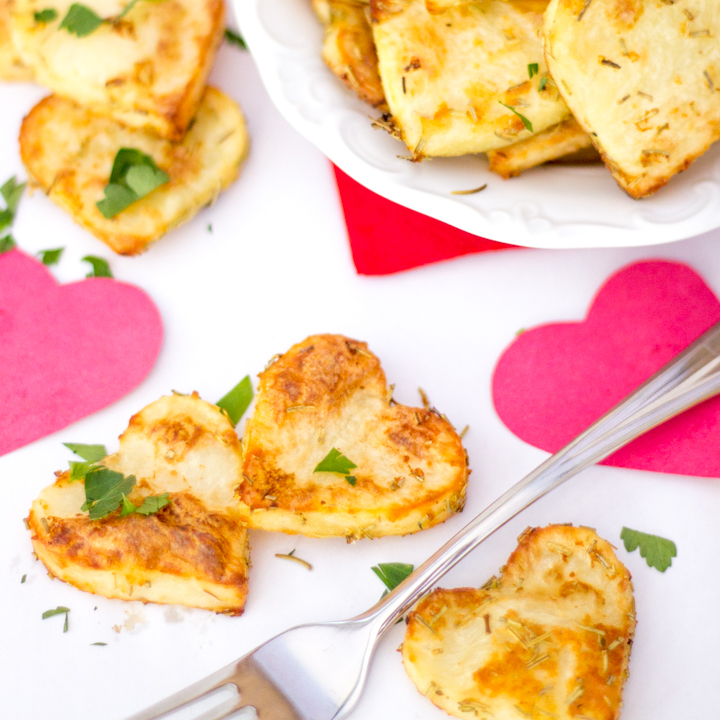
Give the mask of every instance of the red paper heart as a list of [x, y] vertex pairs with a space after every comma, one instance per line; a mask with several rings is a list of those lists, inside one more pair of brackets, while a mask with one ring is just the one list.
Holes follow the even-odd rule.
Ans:
[[[631, 265], [611, 276], [595, 297], [585, 321], [546, 325], [521, 333], [500, 358], [493, 377], [493, 400], [500, 418], [513, 433], [534, 446], [555, 453], [720, 319], [720, 302], [698, 274], [685, 264], [650, 260]], [[653, 430], [610, 456], [603, 464], [661, 472], [720, 478], [720, 398], [714, 398]]]
[[92, 278], [61, 286], [39, 261], [16, 250], [0, 255], [0, 420], [0, 456], [57, 430], [116, 401], [134, 389], [149, 373], [159, 353], [163, 335], [162, 319], [152, 300], [139, 288], [108, 278]]

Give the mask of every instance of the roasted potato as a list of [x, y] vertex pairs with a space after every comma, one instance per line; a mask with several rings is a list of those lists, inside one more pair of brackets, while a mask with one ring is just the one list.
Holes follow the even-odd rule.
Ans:
[[587, 527], [551, 526], [524, 532], [499, 578], [493, 578], [481, 589], [437, 589], [421, 600], [415, 611], [410, 613], [402, 653], [404, 666], [419, 691], [452, 716], [469, 719], [523, 720], [531, 718], [618, 720], [635, 626], [635, 612], [630, 575], [614, 554], [612, 546]]
[[52, 6], [57, 12], [56, 20], [44, 23], [36, 22], [35, 13], [48, 7], [46, 0], [15, 0], [12, 16], [13, 39], [23, 61], [34, 70], [37, 81], [59, 95], [91, 108], [98, 114], [107, 114], [131, 127], [146, 129], [168, 139], [180, 140], [196, 114], [215, 55], [225, 31], [223, 0], [165, 0], [161, 2], [136, 2], [125, 16], [120, 14], [130, 1], [110, 3], [104, 0], [87, 0], [83, 4], [104, 19], [109, 19], [88, 35], [79, 37], [59, 28], [73, 0], [54, 0]]
[[14, 0], [0, 0], [0, 79], [14, 81], [32, 81], [35, 73], [23, 62], [12, 41], [11, 30], [11, 10]]
[[571, 114], [553, 83], [548, 80], [541, 42], [538, 36], [546, 2], [523, 0], [487, 0], [481, 3], [459, 3], [439, 14], [429, 14], [423, 0], [371, 0], [373, 28], [384, 92], [391, 113], [413, 157], [452, 156], [489, 151], [509, 145], [563, 121]]
[[[245, 429], [243, 440], [243, 478], [237, 492], [250, 527], [319, 537], [342, 536], [352, 539], [413, 533], [443, 521], [463, 507], [468, 473], [466, 457], [460, 438], [448, 421], [433, 411], [394, 404], [378, 359], [360, 342], [337, 335], [315, 335], [294, 346], [261, 373], [255, 410]], [[335, 449], [357, 466], [351, 473], [316, 472], [318, 465]]]
[[[525, 170], [584, 151], [594, 149], [591, 139], [574, 118], [571, 117], [561, 123], [505, 148], [488, 153], [489, 169], [499, 174], [505, 179], [519, 175]], [[594, 156], [599, 160], [599, 154]]]
[[[31, 178], [55, 203], [69, 212], [75, 220], [120, 254], [133, 255], [141, 252], [172, 228], [191, 218], [235, 180], [248, 149], [248, 137], [242, 112], [233, 101], [218, 90], [207, 87], [195, 121], [181, 142], [170, 142], [143, 131], [126, 128], [117, 121], [57, 96], [46, 97], [25, 117], [20, 134], [21, 155]], [[116, 154], [120, 148], [134, 148], [152, 157], [156, 164], [170, 176], [170, 180], [111, 219], [105, 218], [95, 204], [103, 198]]]
[[168, 492], [170, 503], [155, 514], [145, 516], [133, 513], [120, 518], [119, 510], [104, 518], [93, 521], [80, 509], [85, 500], [84, 481], [69, 482], [69, 472], [62, 473], [55, 483], [44, 489], [33, 503], [28, 520], [34, 551], [52, 575], [81, 589], [113, 598], [185, 605], [233, 615], [241, 615], [247, 594], [248, 552], [247, 532], [237, 514], [233, 491], [239, 482], [241, 469], [240, 444], [232, 424], [219, 409], [195, 396], [176, 395], [159, 399], [131, 418], [128, 428], [121, 436], [118, 452], [101, 462], [104, 466], [138, 480], [128, 499], [138, 507], [146, 496]]
[[687, 0], [551, 0], [546, 13], [544, 27], [545, 48], [548, 65], [562, 95], [580, 124], [591, 137], [619, 185], [635, 199], [657, 192], [676, 173], [685, 169], [720, 136], [720, 15], [716, 3], [691, 3]]

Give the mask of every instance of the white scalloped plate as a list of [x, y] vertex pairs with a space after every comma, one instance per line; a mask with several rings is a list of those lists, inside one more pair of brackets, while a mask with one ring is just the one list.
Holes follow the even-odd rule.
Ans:
[[[414, 164], [396, 158], [406, 153], [404, 145], [371, 126], [369, 116], [378, 114], [348, 91], [327, 69], [320, 56], [323, 31], [311, 8], [310, 0], [232, 0], [239, 25], [273, 102], [290, 124], [354, 179], [384, 197], [476, 235], [513, 244], [545, 248], [613, 247], [656, 244], [687, 238], [720, 227], [720, 142], [652, 198], [639, 201], [630, 199], [618, 187], [607, 170], [600, 166], [546, 166], [505, 182], [488, 170], [484, 156], [441, 159]], [[464, 196], [451, 195], [451, 191], [478, 187], [487, 182], [485, 192]]]

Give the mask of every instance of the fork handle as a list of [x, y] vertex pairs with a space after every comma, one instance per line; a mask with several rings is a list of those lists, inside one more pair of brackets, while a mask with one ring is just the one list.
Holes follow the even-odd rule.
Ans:
[[371, 609], [356, 618], [374, 624], [379, 634], [392, 625], [394, 621], [432, 587], [442, 576], [486, 538], [524, 509], [566, 480], [590, 465], [600, 461], [645, 432], [720, 392], [720, 323], [717, 323], [695, 342], [576, 438], [507, 491], [474, 519], [409, 576], [406, 580]]

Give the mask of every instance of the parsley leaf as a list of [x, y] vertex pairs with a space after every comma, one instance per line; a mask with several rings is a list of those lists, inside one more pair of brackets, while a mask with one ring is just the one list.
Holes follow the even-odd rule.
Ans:
[[414, 571], [414, 565], [401, 563], [379, 563], [378, 566], [373, 566], [371, 569], [380, 579], [385, 585], [387, 589], [383, 593], [382, 598], [386, 595], [406, 579]]
[[96, 444], [91, 445], [89, 444], [64, 443], [62, 444], [80, 457], [89, 462], [93, 463], [103, 459], [108, 455], [107, 451], [104, 445]]
[[247, 46], [242, 36], [229, 28], [226, 28], [224, 37], [226, 42], [239, 48], [243, 50], [247, 50]]
[[42, 613], [42, 619], [46, 619], [53, 616], [61, 614], [65, 614], [65, 619], [63, 629], [63, 633], [67, 632], [69, 627], [68, 616], [70, 609], [63, 606], [59, 606], [54, 609], [48, 610]]
[[95, 642], [90, 645], [92, 646], [105, 646], [108, 644], [104, 642]]
[[538, 90], [540, 92], [542, 92], [545, 88], [547, 84], [548, 80], [547, 76], [543, 76], [545, 77], [542, 77], [539, 83]]
[[168, 174], [158, 168], [153, 159], [135, 148], [122, 148], [116, 153], [108, 185], [104, 188], [105, 198], [95, 204], [106, 219], [111, 219], [135, 202], [144, 197], [157, 188], [170, 180]]
[[68, 33], [76, 35], [78, 37], [84, 37], [93, 33], [103, 23], [103, 19], [99, 16], [91, 9], [86, 6], [79, 3], [73, 3], [59, 26], [60, 29], [65, 29]]
[[327, 455], [317, 466], [313, 472], [328, 472], [346, 475], [353, 469], [357, 467], [353, 462], [339, 451], [333, 447]]
[[44, 265], [49, 266], [58, 264], [65, 248], [61, 246], [61, 248], [42, 250], [35, 253], [40, 257], [41, 261]]
[[25, 583], [26, 582], [27, 574], [23, 574], [23, 575], [21, 579], [21, 584]]
[[233, 425], [237, 424], [249, 406], [253, 398], [253, 390], [249, 375], [245, 377], [215, 404], [226, 412]]
[[655, 567], [662, 573], [671, 566], [672, 558], [677, 556], [676, 544], [672, 541], [655, 535], [646, 534], [623, 526], [620, 536], [627, 551], [632, 552], [639, 547], [641, 556], [645, 559], [649, 567]]
[[528, 68], [529, 78], [532, 79], [534, 75], [535, 75], [539, 73], [539, 64], [537, 63], [530, 63], [532, 64], [528, 64]]
[[[0, 255], [5, 253], [15, 248], [16, 244], [12, 236], [8, 234], [0, 239]], [[0, 212], [0, 217], [2, 214]]]
[[[125, 7], [122, 12], [118, 15], [118, 19], [126, 16], [134, 7], [140, 0], [131, 0]], [[146, 0], [146, 2], [162, 2], [165, 0]]]
[[85, 478], [87, 474], [96, 464], [89, 462], [73, 462], [72, 460], [69, 464], [70, 468], [69, 482], [71, 482]]
[[357, 479], [355, 476], [347, 475], [346, 474], [345, 478], [348, 483], [352, 486], [354, 487], [356, 484]]
[[525, 128], [531, 132], [533, 132], [532, 124], [526, 117], [521, 114], [511, 106], [499, 101], [501, 105], [502, 105], [508, 109], [520, 118]]
[[124, 494], [122, 498], [122, 505], [121, 518], [131, 513], [136, 512], [143, 515], [148, 515], [157, 513], [163, 507], [169, 504], [168, 491], [159, 495], [146, 497], [140, 506], [135, 506]]
[[46, 24], [56, 19], [58, 15], [57, 10], [52, 8], [48, 8], [34, 13], [34, 21], [39, 24]]
[[90, 520], [96, 520], [105, 517], [117, 509], [122, 502], [123, 496], [129, 494], [136, 482], [134, 474], [126, 477], [121, 473], [102, 467], [92, 469], [85, 475], [85, 490], [86, 500], [80, 510], [89, 510]]
[[6, 203], [7, 210], [10, 214], [11, 221], [14, 218], [20, 199], [27, 183], [17, 183], [14, 175], [0, 187], [0, 191]]
[[102, 258], [94, 256], [84, 256], [81, 261], [88, 262], [92, 265], [92, 271], [85, 276], [87, 277], [106, 277], [111, 278], [113, 277], [108, 262]]

